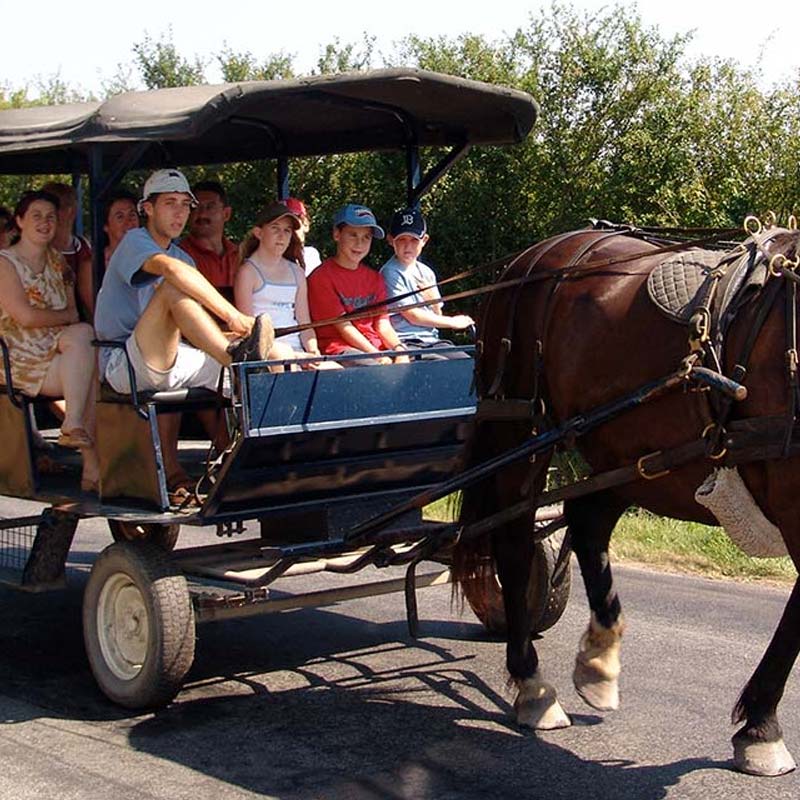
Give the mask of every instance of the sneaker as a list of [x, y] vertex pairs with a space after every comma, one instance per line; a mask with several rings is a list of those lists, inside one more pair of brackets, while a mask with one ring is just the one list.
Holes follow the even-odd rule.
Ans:
[[257, 316], [251, 332], [248, 336], [234, 341], [226, 348], [233, 362], [262, 361], [267, 360], [269, 352], [274, 341], [274, 330], [269, 314], [263, 313]]

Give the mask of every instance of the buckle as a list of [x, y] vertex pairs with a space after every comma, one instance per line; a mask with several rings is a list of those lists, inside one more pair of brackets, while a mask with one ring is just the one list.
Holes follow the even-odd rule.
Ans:
[[636, 468], [641, 478], [645, 480], [653, 480], [664, 476], [670, 473], [671, 469], [664, 469], [658, 472], [652, 473], [648, 473], [646, 469], [646, 464], [647, 460], [657, 457], [662, 455], [662, 451], [655, 451], [639, 458], [636, 463]]

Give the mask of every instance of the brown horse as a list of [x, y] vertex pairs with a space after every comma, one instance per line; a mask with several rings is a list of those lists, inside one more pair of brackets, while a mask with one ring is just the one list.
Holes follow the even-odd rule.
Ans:
[[[688, 353], [687, 327], [660, 314], [647, 296], [646, 277], [666, 257], [660, 245], [623, 231], [583, 230], [545, 240], [524, 253], [507, 269], [503, 281], [529, 276], [529, 282], [491, 294], [484, 308], [476, 376], [480, 396], [504, 400], [534, 400], [533, 425], [540, 430], [601, 406], [675, 370]], [[582, 572], [591, 612], [590, 624], [580, 643], [573, 683], [584, 700], [597, 709], [617, 708], [620, 641], [624, 627], [619, 600], [612, 582], [607, 545], [621, 512], [633, 504], [670, 517], [716, 525], [714, 517], [694, 500], [695, 491], [714, 467], [722, 446], [718, 443], [694, 459], [655, 479], [638, 479], [565, 502], [571, 542]], [[552, 687], [542, 678], [531, 638], [526, 596], [534, 553], [529, 515], [494, 531], [489, 538], [460, 544], [456, 554], [456, 578], [478, 581], [494, 567], [502, 585], [507, 624], [507, 668], [518, 691], [515, 707], [519, 724], [544, 729], [570, 725]], [[742, 353], [751, 349], [745, 382], [749, 397], [728, 410], [728, 420], [789, 414], [789, 429], [792, 423], [785, 355], [787, 324], [795, 324], [784, 298], [791, 297], [789, 279], [775, 275], [741, 308], [728, 330], [722, 350], [722, 367], [728, 376]], [[733, 737], [735, 766], [752, 774], [773, 775], [790, 771], [795, 765], [784, 743], [775, 712], [800, 647], [800, 580], [794, 587], [774, 637], [734, 708], [733, 719], [744, 724]], [[676, 390], [601, 425], [575, 442], [594, 474], [635, 464], [640, 457], [700, 439], [720, 412], [709, 391]], [[742, 459], [739, 469], [747, 487], [767, 518], [779, 528], [795, 565], [800, 565], [800, 515], [795, 504], [800, 484], [800, 461], [793, 447], [785, 458], [766, 460]], [[551, 453], [504, 470], [465, 493], [462, 520], [471, 521], [542, 494]], [[479, 463], [531, 437], [532, 419], [496, 420], [479, 423], [472, 444], [472, 462]], [[783, 231], [761, 247], [766, 259], [778, 252], [794, 257], [800, 242], [798, 232]]]

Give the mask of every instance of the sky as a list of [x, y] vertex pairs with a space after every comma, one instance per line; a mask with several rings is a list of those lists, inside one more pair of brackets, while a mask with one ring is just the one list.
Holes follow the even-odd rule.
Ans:
[[[8, 0], [0, 58], [0, 86], [7, 90], [27, 87], [34, 95], [38, 78], [57, 76], [71, 88], [98, 93], [117, 73], [119, 65], [133, 62], [132, 46], [148, 36], [156, 41], [169, 34], [182, 57], [198, 56], [210, 63], [205, 75], [213, 82], [220, 79], [212, 58], [226, 47], [236, 52], [252, 52], [257, 58], [281, 51], [294, 55], [295, 69], [302, 74], [312, 71], [323, 47], [337, 36], [342, 44], [363, 41], [365, 33], [375, 37], [377, 52], [392, 53], [394, 44], [409, 34], [424, 36], [456, 36], [462, 33], [482, 34], [493, 40], [527, 25], [532, 16], [551, 6], [534, 0], [495, 0], [459, 4], [434, 0], [403, 0], [352, 5], [326, 0], [299, 0], [292, 2], [237, 0], [228, 3], [211, 0], [133, 0], [128, 3], [91, 0], [40, 0], [30, 5], [20, 0]], [[645, 25], [657, 26], [665, 37], [693, 31], [693, 43], [687, 48], [688, 55], [732, 58], [749, 67], [761, 63], [763, 86], [796, 75], [800, 64], [800, 49], [793, 34], [800, 19], [800, 5], [787, 3], [779, 14], [762, 13], [752, 4], [711, 0], [639, 0], [638, 4], [622, 2], [624, 8], [637, 9]], [[591, 14], [616, 4], [599, 0], [572, 0], [571, 6]]]

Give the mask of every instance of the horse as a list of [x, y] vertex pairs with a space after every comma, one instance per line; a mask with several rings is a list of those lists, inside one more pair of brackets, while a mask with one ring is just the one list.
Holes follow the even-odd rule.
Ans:
[[[716, 518], [695, 500], [695, 492], [725, 453], [725, 426], [764, 418], [774, 426], [787, 419], [786, 447], [756, 448], [738, 464], [742, 479], [765, 516], [779, 529], [794, 564], [800, 568], [800, 520], [795, 501], [800, 482], [800, 457], [790, 443], [797, 393], [787, 369], [787, 331], [794, 337], [796, 300], [792, 285], [793, 272], [771, 268], [767, 279], [736, 312], [717, 351], [721, 373], [737, 375], [747, 388], [747, 399], [735, 403], [710, 391], [669, 390], [576, 438], [573, 443], [595, 475], [628, 466], [635, 479], [565, 500], [564, 511], [571, 546], [581, 569], [591, 616], [580, 642], [572, 679], [579, 694], [594, 709], [609, 711], [619, 706], [620, 646], [625, 624], [609, 561], [609, 540], [619, 517], [632, 504], [661, 515], [715, 525]], [[469, 464], [480, 463], [519, 445], [534, 434], [581, 416], [675, 370], [690, 355], [710, 357], [711, 343], [696, 336], [692, 345], [685, 326], [660, 313], [648, 297], [646, 282], [651, 271], [678, 248], [622, 228], [614, 230], [583, 229], [546, 239], [516, 257], [499, 281], [504, 287], [484, 300], [478, 337], [475, 379], [479, 395], [479, 411], [470, 447]], [[453, 576], [463, 585], [498, 578], [501, 584], [507, 624], [506, 668], [516, 691], [514, 707], [518, 724], [540, 730], [570, 726], [553, 687], [543, 677], [533, 644], [526, 600], [533, 556], [532, 515], [545, 486], [552, 450], [498, 471], [463, 493], [460, 521], [465, 525], [529, 499], [531, 511], [476, 539], [456, 543]], [[735, 768], [756, 775], [779, 775], [795, 769], [778, 721], [777, 707], [800, 647], [800, 582], [798, 578], [770, 644], [735, 704], [731, 720], [742, 725], [732, 737]], [[800, 232], [778, 229], [749, 245], [753, 264], [788, 262], [800, 249]], [[678, 452], [684, 444], [706, 442], [693, 457], [657, 470], [652, 454]], [[481, 419], [480, 408], [487, 400], [528, 411]]]

